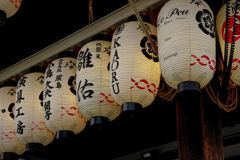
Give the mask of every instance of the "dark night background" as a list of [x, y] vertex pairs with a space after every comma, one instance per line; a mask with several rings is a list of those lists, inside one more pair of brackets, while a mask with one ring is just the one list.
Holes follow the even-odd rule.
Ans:
[[[104, 160], [111, 159], [141, 150], [162, 144], [171, 142], [176, 140], [176, 115], [175, 102], [167, 102], [157, 97], [152, 105], [142, 110], [133, 117], [127, 114], [123, 114], [104, 128], [93, 128], [88, 126], [80, 133], [74, 137], [60, 141], [54, 140], [52, 143], [45, 147], [42, 153], [26, 153], [22, 155], [24, 159], [35, 160], [50, 160], [57, 159], [72, 160], [77, 159], [86, 160], [95, 159]], [[80, 29], [88, 24], [88, 0], [69, 0], [65, 1], [57, 0], [23, 0], [20, 10], [12, 18], [8, 19], [6, 25], [0, 27], [0, 52], [2, 57], [0, 60], [0, 71], [31, 55], [66, 36]], [[95, 20], [100, 18], [128, 3], [128, 0], [119, 0], [115, 1], [103, 0], [93, 0], [93, 12]], [[223, 120], [223, 127], [230, 126], [240, 122], [239, 117], [239, 106], [237, 112], [229, 113], [222, 112]], [[220, 7], [222, 2], [221, 0], [207, 0], [207, 1], [216, 14]], [[167, 160], [168, 158], [163, 155], [160, 160]], [[209, 106], [218, 107], [210, 102]], [[178, 156], [175, 154], [171, 153], [172, 156]]]

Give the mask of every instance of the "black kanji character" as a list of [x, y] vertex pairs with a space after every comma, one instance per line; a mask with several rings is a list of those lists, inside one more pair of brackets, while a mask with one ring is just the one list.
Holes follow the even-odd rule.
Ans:
[[40, 82], [41, 86], [44, 82], [44, 76], [39, 76], [41, 77], [38, 77], [36, 81]]
[[60, 88], [58, 89], [62, 88], [62, 84], [59, 82], [56, 83], [56, 88]]
[[24, 129], [23, 131], [23, 129], [27, 126], [23, 125], [23, 122], [22, 121], [18, 121], [17, 128], [17, 129], [16, 133], [19, 134], [23, 134]]
[[22, 111], [19, 111], [23, 108], [21, 107], [20, 107], [15, 110], [17, 111], [16, 118], [19, 116], [21, 116], [25, 114], [20, 112]]
[[50, 115], [52, 115], [51, 111], [50, 102], [51, 101], [48, 101], [44, 103], [44, 106], [45, 116], [44, 116], [46, 120], [49, 120], [50, 119]]
[[21, 88], [19, 87], [24, 86], [25, 88], [26, 79], [29, 77], [23, 76], [19, 81], [17, 85], [17, 88]]
[[50, 64], [49, 65], [46, 72], [46, 78], [51, 78], [53, 74], [53, 70], [52, 72], [51, 67], [55, 65], [52, 63]]
[[65, 68], [68, 67], [71, 71], [74, 67], [75, 68], [76, 65], [73, 61], [69, 60], [71, 61], [65, 63], [67, 64], [64, 66]]
[[10, 89], [8, 92], [9, 95], [14, 96], [16, 93], [14, 89]]
[[62, 76], [64, 75], [57, 75], [55, 81], [62, 81]]
[[22, 96], [22, 89], [18, 91], [17, 94], [17, 98], [16, 103], [21, 103], [22, 99], [23, 101], [24, 99]]
[[91, 62], [92, 56], [93, 55], [89, 52], [89, 48], [87, 48], [85, 52], [83, 51], [80, 52], [78, 56], [78, 70], [79, 72], [82, 68], [91, 67], [89, 68], [93, 67], [92, 60]]
[[94, 93], [94, 91], [89, 89], [87, 91], [86, 88], [93, 86], [95, 85], [92, 83], [88, 83], [88, 81], [89, 80], [85, 79], [85, 83], [84, 83], [82, 87], [81, 85], [81, 79], [78, 86], [78, 99], [79, 103], [81, 100], [80, 96], [83, 97], [84, 101], [86, 98], [92, 98], [92, 96]]

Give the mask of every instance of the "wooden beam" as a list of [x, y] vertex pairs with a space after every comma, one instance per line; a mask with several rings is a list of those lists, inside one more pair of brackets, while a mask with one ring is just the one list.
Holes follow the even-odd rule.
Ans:
[[[9, 67], [5, 69], [0, 71], [0, 83], [14, 76], [47, 59], [58, 54], [58, 53], [71, 47], [89, 38], [103, 30], [108, 28], [119, 23], [131, 15], [135, 14], [134, 13], [130, 5], [128, 4], [119, 9], [90, 24], [83, 28], [67, 36], [60, 40], [28, 57]], [[160, 4], [164, 3], [167, 0], [135, 0], [134, 3], [136, 7], [139, 11], [153, 5]]]

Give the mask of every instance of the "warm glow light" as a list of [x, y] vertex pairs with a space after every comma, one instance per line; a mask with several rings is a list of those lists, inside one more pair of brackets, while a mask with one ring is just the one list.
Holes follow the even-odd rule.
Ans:
[[[154, 53], [153, 49], [147, 37], [139, 23], [136, 21], [132, 21], [123, 24], [118, 27], [115, 32], [113, 36], [111, 48], [110, 69], [110, 76], [111, 94], [115, 101], [121, 105], [127, 102], [131, 102], [139, 104], [143, 107], [149, 106], [153, 101], [157, 94], [160, 81], [160, 73], [159, 62], [158, 58], [157, 53]], [[144, 23], [151, 36], [154, 41], [157, 42], [156, 31], [156, 27], [148, 23]]]
[[22, 154], [25, 150], [25, 145], [20, 142], [16, 136], [14, 128], [14, 113], [15, 103], [16, 91], [16, 87], [10, 86], [5, 86], [1, 88], [0, 89], [0, 104], [1, 102], [0, 109], [0, 155], [2, 151], [3, 152], [12, 152], [18, 154]]
[[158, 45], [159, 57], [162, 74], [167, 84], [176, 90], [179, 83], [186, 81], [191, 81], [198, 82], [201, 88], [205, 87], [211, 80], [215, 72], [216, 67], [215, 52], [216, 48], [215, 37], [214, 17], [212, 12], [207, 3], [202, 0], [193, 1], [191, 0], [171, 0], [165, 4], [160, 11], [158, 17], [157, 25], [158, 33]]
[[15, 131], [17, 136], [21, 142], [25, 144], [30, 143], [38, 143], [44, 145], [51, 143], [55, 135], [52, 131], [48, 129], [44, 121], [43, 112], [43, 101], [42, 96], [43, 98], [44, 80], [44, 73], [37, 72], [33, 72], [25, 75], [20, 78], [17, 85], [16, 97], [15, 118]]
[[45, 112], [44, 113], [45, 121], [48, 127], [55, 132], [62, 131], [62, 130], [71, 131], [76, 134], [85, 129], [86, 121], [80, 113], [77, 108], [76, 95], [76, 58], [65, 57], [61, 58], [55, 60], [49, 64], [45, 72], [44, 89], [43, 99], [44, 103], [43, 107]]
[[85, 118], [89, 120], [94, 117], [99, 116], [107, 117], [110, 121], [116, 118], [121, 112], [121, 108], [112, 98], [110, 93], [109, 78], [110, 74], [109, 73], [109, 69], [111, 46], [111, 42], [107, 41], [99, 40], [95, 40], [84, 45], [80, 51], [78, 55], [77, 68], [77, 96], [78, 106], [81, 113]]

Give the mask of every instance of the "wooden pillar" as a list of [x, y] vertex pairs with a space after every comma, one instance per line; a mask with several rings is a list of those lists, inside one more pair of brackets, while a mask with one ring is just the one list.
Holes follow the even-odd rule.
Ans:
[[210, 100], [209, 99], [206, 94], [203, 95], [206, 95], [202, 97], [201, 113], [202, 129], [202, 135], [204, 156], [204, 160], [224, 160], [223, 147], [223, 142], [221, 124], [221, 113], [219, 107]]
[[177, 127], [178, 146], [179, 160], [224, 160], [223, 152], [223, 148], [221, 131], [221, 127], [220, 112], [218, 108], [207, 100], [202, 101], [202, 99], [199, 94], [192, 92], [184, 93], [184, 96], [177, 97], [176, 109]]
[[198, 95], [193, 95], [189, 94], [189, 100], [187, 95], [184, 95], [187, 97], [177, 97], [176, 108], [177, 129], [178, 145], [178, 150], [179, 160], [203, 160], [203, 154], [202, 141], [201, 128], [200, 107], [200, 96]]

